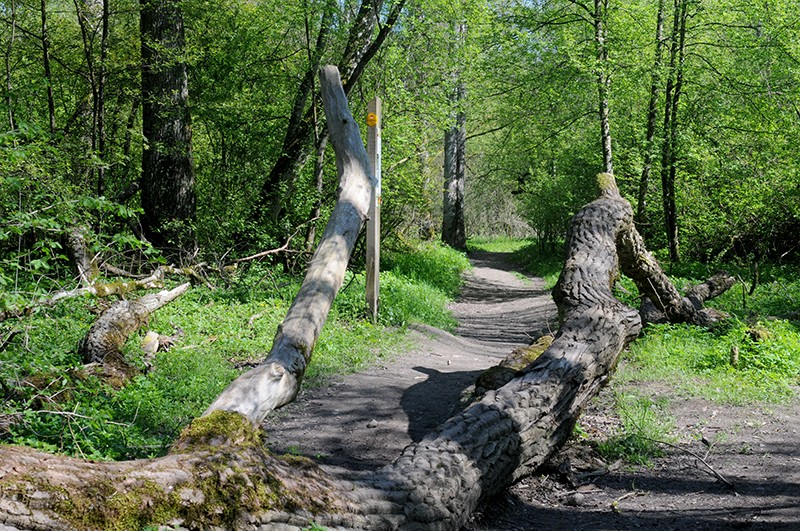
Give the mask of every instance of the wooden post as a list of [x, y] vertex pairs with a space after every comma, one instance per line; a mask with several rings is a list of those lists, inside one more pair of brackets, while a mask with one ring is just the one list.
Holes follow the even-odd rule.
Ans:
[[368, 313], [373, 323], [377, 322], [379, 305], [380, 240], [381, 173], [381, 99], [376, 97], [368, 103], [367, 128], [367, 153], [373, 173], [373, 185], [368, 214], [366, 233], [366, 298]]

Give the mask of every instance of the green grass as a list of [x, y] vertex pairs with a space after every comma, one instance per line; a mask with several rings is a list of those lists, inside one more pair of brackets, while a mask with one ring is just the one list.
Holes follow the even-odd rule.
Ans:
[[514, 253], [530, 245], [534, 241], [529, 239], [515, 239], [504, 237], [489, 238], [485, 237], [470, 238], [466, 246], [470, 252], [475, 251], [479, 251], [499, 253]]
[[498, 238], [494, 239], [484, 238], [477, 238], [468, 240], [468, 248], [470, 252], [479, 251], [498, 253], [506, 253], [511, 256], [511, 260], [527, 273], [544, 278], [546, 287], [551, 288], [555, 285], [564, 263], [563, 251], [559, 249], [553, 252], [542, 253], [538, 242], [533, 239], [520, 239]]
[[653, 401], [651, 398], [634, 394], [619, 394], [615, 394], [615, 408], [622, 421], [621, 431], [596, 444], [597, 449], [601, 456], [609, 460], [622, 459], [631, 463], [646, 465], [650, 464], [651, 458], [663, 456], [663, 448], [660, 442], [673, 443], [675, 438], [670, 434], [675, 428], [674, 421], [668, 414], [666, 400]]
[[[143, 367], [140, 343], [146, 329], [172, 335], [178, 326], [184, 333], [170, 351], [158, 353], [150, 371], [135, 378], [118, 392], [84, 371], [76, 347], [95, 318], [91, 310], [98, 305], [92, 298], [69, 300], [22, 320], [0, 323], [0, 341], [13, 330], [20, 331], [0, 354], [0, 381], [5, 399], [0, 406], [0, 419], [14, 419], [7, 431], [0, 431], [0, 441], [98, 459], [123, 459], [162, 455], [183, 426], [202, 413], [215, 396], [241, 371], [235, 367], [259, 362], [269, 353], [274, 335], [303, 279], [282, 274], [280, 267], [254, 263], [215, 290], [199, 286], [153, 315], [146, 327], [131, 337], [123, 350], [129, 360]], [[349, 273], [319, 339], [306, 374], [305, 385], [316, 385], [330, 376], [360, 370], [381, 357], [392, 355], [408, 343], [404, 326], [415, 321], [452, 330], [456, 324], [446, 307], [458, 290], [462, 272], [469, 265], [465, 255], [443, 246], [427, 243], [386, 254], [381, 275], [380, 320], [375, 325], [365, 319], [364, 273]]]
[[[638, 340], [632, 344], [625, 358], [630, 362], [617, 373], [618, 382], [663, 380], [688, 396], [696, 396], [731, 404], [743, 404], [759, 402], [776, 403], [784, 402], [795, 396], [800, 380], [800, 282], [797, 267], [766, 267], [761, 282], [752, 295], [747, 294], [750, 285], [738, 284], [708, 304], [730, 314], [730, 318], [711, 330], [689, 325], [666, 324], [650, 326]], [[680, 287], [703, 280], [718, 268], [697, 264], [682, 264], [676, 271], [673, 282]], [[623, 282], [629, 293], [624, 296], [625, 302], [630, 303], [637, 299], [636, 291], [631, 282]], [[738, 352], [738, 364], [732, 365], [732, 352]], [[736, 272], [735, 265], [725, 268]]]

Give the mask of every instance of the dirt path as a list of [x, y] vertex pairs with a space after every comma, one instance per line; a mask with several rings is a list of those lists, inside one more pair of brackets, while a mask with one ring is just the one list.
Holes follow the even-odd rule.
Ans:
[[471, 393], [476, 378], [483, 370], [496, 364], [512, 350], [553, 327], [556, 309], [541, 279], [529, 279], [514, 273], [503, 255], [480, 254], [472, 257], [475, 267], [467, 276], [460, 301], [452, 305], [452, 311], [460, 324], [456, 336], [431, 327], [415, 325], [411, 331], [414, 349], [391, 360], [385, 360], [369, 370], [340, 378], [323, 388], [302, 391], [297, 400], [267, 420], [268, 443], [277, 452], [295, 452], [316, 458], [323, 463], [351, 468], [374, 467], [390, 463], [408, 444], [415, 442], [461, 409]]
[[[711, 476], [697, 458], [672, 448], [649, 468], [600, 461], [588, 441], [572, 442], [555, 458], [551, 471], [524, 479], [478, 513], [463, 531], [560, 530], [622, 530], [658, 527], [662, 530], [729, 529], [800, 529], [800, 442], [798, 438], [800, 404], [768, 408], [723, 406], [701, 400], [680, 398], [672, 387], [637, 389], [668, 400], [679, 431], [679, 445], [705, 458], [706, 462], [736, 485], [732, 490]], [[301, 392], [298, 400], [267, 421], [268, 443], [277, 452], [301, 453], [327, 464], [351, 468], [370, 468], [390, 463], [406, 447], [461, 409], [470, 396], [476, 376], [516, 348], [555, 328], [555, 308], [542, 280], [519, 275], [503, 254], [480, 253], [470, 257], [475, 266], [466, 279], [460, 300], [451, 307], [460, 324], [456, 335], [420, 325], [413, 330], [415, 349], [362, 373], [346, 376], [326, 387]], [[581, 421], [598, 438], [609, 434], [618, 420], [610, 416], [612, 391], [604, 390]], [[711, 443], [710, 448], [701, 443], [701, 436]]]

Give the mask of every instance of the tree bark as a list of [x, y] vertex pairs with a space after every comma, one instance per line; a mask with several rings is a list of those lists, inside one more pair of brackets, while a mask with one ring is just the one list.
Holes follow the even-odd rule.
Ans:
[[609, 116], [609, 94], [610, 78], [608, 74], [608, 59], [607, 32], [605, 24], [607, 9], [607, 0], [594, 0], [594, 19], [595, 39], [597, 47], [597, 74], [600, 127], [603, 159], [603, 171], [607, 173], [613, 173], [612, 143], [611, 138]]
[[64, 235], [66, 252], [75, 267], [78, 279], [83, 287], [87, 287], [92, 285], [98, 272], [98, 268], [95, 259], [89, 252], [86, 242], [85, 236], [88, 228], [84, 226], [75, 226]]
[[52, 80], [50, 64], [50, 48], [49, 33], [47, 23], [47, 19], [46, 0], [41, 0], [40, 6], [41, 16], [42, 49], [44, 74], [46, 82], [46, 92], [48, 108], [49, 126], [49, 131], [51, 135], [55, 133], [55, 109], [52, 86]]
[[465, 179], [464, 170], [465, 159], [464, 154], [464, 124], [459, 120], [458, 124], [445, 132], [444, 165], [443, 221], [442, 226], [442, 241], [453, 248], [461, 250], [466, 250], [466, 238], [464, 212]]
[[675, 193], [675, 182], [677, 166], [678, 114], [678, 107], [681, 91], [683, 75], [683, 65], [685, 58], [685, 43], [687, 8], [687, 0], [674, 0], [672, 40], [670, 56], [670, 70], [665, 92], [664, 142], [662, 149], [662, 159], [661, 174], [663, 207], [665, 219], [665, 227], [670, 259], [676, 262], [680, 260], [677, 213]]
[[[736, 278], [724, 271], [720, 271], [706, 281], [688, 289], [684, 297], [676, 296], [669, 294], [664, 294], [654, 297], [660, 304], [653, 302], [652, 297], [645, 298], [642, 302], [640, 314], [644, 323], [660, 323], [680, 321], [693, 323], [705, 326], [711, 325], [728, 315], [710, 308], [703, 308], [705, 301], [715, 298], [731, 288], [736, 282]], [[665, 311], [666, 304], [662, 301], [671, 301], [671, 307], [669, 311]]]
[[337, 67], [327, 66], [320, 73], [322, 96], [326, 114], [330, 140], [336, 154], [340, 186], [339, 198], [313, 257], [300, 290], [278, 330], [270, 353], [261, 365], [237, 378], [211, 405], [206, 414], [219, 410], [235, 411], [258, 423], [272, 410], [292, 401], [299, 390], [300, 383], [334, 298], [342, 284], [348, 261], [357, 237], [366, 218], [372, 185], [372, 174], [357, 123], [350, 112]]
[[121, 349], [131, 334], [144, 324], [152, 313], [175, 299], [190, 289], [190, 283], [184, 283], [176, 288], [142, 296], [135, 300], [120, 300], [105, 310], [95, 322], [81, 342], [78, 349], [85, 363], [104, 363], [109, 356], [122, 359]]
[[142, 159], [141, 194], [144, 215], [142, 220], [146, 238], [161, 248], [172, 242], [182, 247], [193, 244], [193, 233], [191, 227], [167, 227], [172, 222], [193, 222], [195, 214], [194, 168], [190, 116], [188, 104], [188, 81], [186, 64], [181, 56], [184, 49], [184, 30], [181, 9], [178, 0], [141, 0], [142, 78], [143, 134], [147, 143]]
[[11, 0], [8, 8], [10, 12], [10, 34], [5, 51], [5, 91], [5, 103], [7, 108], [9, 131], [15, 131], [16, 127], [16, 123], [14, 113], [14, 108], [12, 98], [13, 90], [11, 69], [12, 55], [16, 34], [16, 4], [15, 0]]
[[[452, 99], [452, 103], [455, 108], [455, 125], [445, 133], [444, 162], [444, 182], [442, 236], [443, 242], [452, 247], [459, 250], [466, 250], [465, 216], [464, 212], [466, 169], [466, 114], [464, 109], [466, 90], [464, 82], [459, 79], [461, 74], [457, 70], [454, 74], [456, 85]], [[466, 35], [466, 23], [462, 21], [455, 24], [456, 41], [462, 46]]]
[[651, 172], [657, 119], [657, 114], [663, 50], [663, 28], [665, 4], [665, 0], [659, 0], [658, 7], [656, 29], [656, 44], [651, 83], [646, 127], [645, 148], [642, 173], [640, 179], [635, 220], [641, 233], [649, 223], [647, 211], [647, 198]]

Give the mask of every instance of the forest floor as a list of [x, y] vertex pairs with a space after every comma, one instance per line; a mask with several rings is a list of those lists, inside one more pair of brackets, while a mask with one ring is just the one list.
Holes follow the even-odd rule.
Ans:
[[[740, 529], [800, 529], [800, 399], [788, 405], [731, 406], [680, 395], [671, 386], [633, 382], [623, 388], [612, 382], [581, 417], [580, 424], [587, 437], [574, 438], [536, 475], [527, 477], [482, 507], [462, 531], [561, 530], [624, 530], [657, 527], [663, 530]], [[471, 398], [476, 376], [515, 349], [556, 328], [556, 309], [542, 279], [527, 277], [517, 271], [506, 255], [499, 253], [475, 253], [470, 257], [474, 267], [468, 274], [459, 299], [451, 308], [460, 325], [454, 335], [430, 327], [414, 326], [413, 345], [404, 353], [382, 361], [368, 370], [329, 381], [327, 385], [302, 391], [297, 400], [267, 420], [268, 443], [274, 452], [303, 454], [325, 464], [354, 469], [372, 468], [390, 463], [406, 445], [416, 441], [465, 406]], [[644, 466], [602, 460], [593, 444], [615, 434], [621, 425], [612, 408], [613, 393], [632, 389], [655, 399], [666, 399], [677, 430], [672, 446], [665, 446], [665, 455]], [[734, 486], [727, 486], [713, 475], [709, 466]]]

